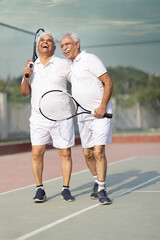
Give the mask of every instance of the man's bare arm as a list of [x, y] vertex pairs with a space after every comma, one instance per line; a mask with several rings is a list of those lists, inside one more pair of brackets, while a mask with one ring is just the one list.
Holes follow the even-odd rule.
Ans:
[[100, 106], [96, 109], [94, 111], [94, 116], [98, 118], [102, 118], [104, 115], [106, 111], [106, 109], [108, 102], [110, 99], [112, 92], [113, 86], [113, 82], [110, 77], [108, 73], [106, 73], [102, 75], [98, 78], [103, 82], [104, 86], [104, 91], [102, 99]]
[[[29, 62], [32, 60], [30, 59], [26, 61], [25, 67], [23, 73], [23, 79], [22, 83], [20, 87], [21, 94], [24, 96], [26, 96], [30, 94], [31, 90], [29, 83], [29, 80], [33, 72], [33, 69], [29, 68]], [[24, 77], [26, 76], [24, 75], [29, 74], [29, 78]]]

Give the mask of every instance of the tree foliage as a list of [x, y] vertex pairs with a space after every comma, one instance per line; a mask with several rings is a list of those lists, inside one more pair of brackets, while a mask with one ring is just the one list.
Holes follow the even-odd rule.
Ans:
[[6, 93], [7, 94], [7, 98], [8, 102], [12, 104], [21, 103], [28, 103], [30, 100], [30, 96], [25, 97], [21, 95], [20, 89], [20, 85], [22, 80], [22, 76], [19, 77], [12, 80], [8, 79], [6, 81], [0, 80], [0, 92]]
[[114, 83], [113, 95], [112, 96], [118, 100], [118, 101], [122, 106], [129, 107], [136, 103], [137, 102], [144, 106], [151, 105], [154, 109], [158, 110], [160, 107], [160, 76], [151, 75], [142, 71], [136, 69], [132, 67], [124, 67], [118, 66], [120, 67], [112, 68], [108, 68], [109, 75], [110, 75]]

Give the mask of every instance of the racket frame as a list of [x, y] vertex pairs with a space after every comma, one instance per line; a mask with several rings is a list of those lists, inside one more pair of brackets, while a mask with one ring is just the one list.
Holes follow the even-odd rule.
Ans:
[[[64, 91], [60, 90], [51, 90], [46, 92], [41, 96], [41, 97], [39, 101], [39, 110], [42, 115], [43, 116], [47, 119], [51, 121], [56, 121], [54, 122], [59, 121], [68, 120], [79, 115], [84, 114], [90, 114], [94, 115], [94, 111], [90, 111], [81, 106], [70, 94]], [[44, 97], [48, 94], [54, 92], [60, 92], [65, 94], [69, 96], [76, 104], [76, 114], [73, 115], [67, 118], [60, 120], [52, 119], [46, 116], [42, 111], [40, 106], [41, 104], [41, 102], [43, 98]], [[104, 117], [108, 118], [112, 118], [112, 114], [110, 113], [105, 113], [103, 117], [104, 119]], [[78, 107], [80, 107], [83, 111], [84, 109], [84, 111], [77, 113]]]
[[[42, 31], [45, 32], [45, 30], [41, 28], [40, 28], [36, 31], [34, 39], [33, 51], [32, 62], [30, 62], [29, 67], [29, 68], [33, 68], [34, 63], [38, 57], [36, 52], [37, 44], [36, 38], [38, 33], [40, 32], [38, 31]], [[26, 78], [29, 78], [30, 75], [27, 73], [25, 75]]]

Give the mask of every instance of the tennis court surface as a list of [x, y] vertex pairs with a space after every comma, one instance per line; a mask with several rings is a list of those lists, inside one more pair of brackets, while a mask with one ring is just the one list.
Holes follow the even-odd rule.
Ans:
[[100, 206], [96, 200], [91, 200], [90, 195], [93, 185], [93, 179], [86, 167], [80, 144], [72, 149], [73, 163], [73, 172], [70, 187], [73, 195], [77, 201], [67, 203], [61, 200], [60, 196], [62, 181], [59, 158], [55, 150], [48, 150], [45, 157], [44, 184], [47, 196], [47, 201], [39, 204], [33, 203], [32, 199], [35, 193], [35, 187], [30, 166], [31, 152], [0, 156], [0, 178], [1, 182], [0, 197], [0, 240], [21, 240], [28, 239], [33, 240], [38, 239], [53, 240], [67, 240], [71, 239], [80, 240], [96, 240], [100, 239], [105, 240], [136, 240], [159, 240], [160, 232], [159, 224], [160, 216], [160, 143], [141, 143], [137, 144], [110, 144], [106, 149], [106, 153], [108, 157], [108, 163], [107, 190], [109, 195], [114, 202], [110, 205]]

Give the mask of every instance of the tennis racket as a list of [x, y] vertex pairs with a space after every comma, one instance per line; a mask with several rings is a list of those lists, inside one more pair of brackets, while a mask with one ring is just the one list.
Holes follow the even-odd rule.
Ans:
[[[41, 32], [45, 32], [44, 29], [40, 28], [36, 31], [34, 39], [33, 53], [32, 62], [30, 62], [29, 67], [32, 68], [33, 68], [33, 65], [37, 58], [38, 58], [37, 51], [37, 41], [38, 37], [43, 33]], [[29, 74], [27, 72], [25, 75], [26, 78], [29, 78]]]
[[[42, 95], [39, 101], [39, 110], [42, 115], [47, 119], [53, 121], [58, 121], [67, 120], [72, 118], [78, 115], [85, 114], [94, 114], [94, 111], [90, 111], [84, 108], [69, 94], [68, 93], [61, 90], [50, 90]], [[112, 114], [106, 113], [105, 114], [103, 117], [112, 118]]]

